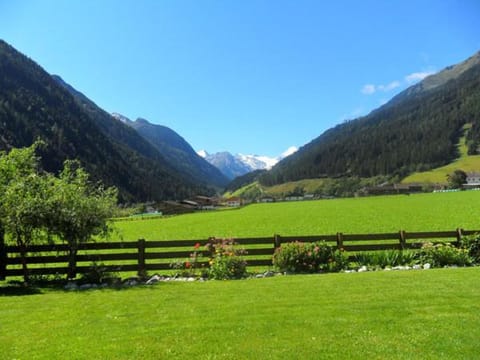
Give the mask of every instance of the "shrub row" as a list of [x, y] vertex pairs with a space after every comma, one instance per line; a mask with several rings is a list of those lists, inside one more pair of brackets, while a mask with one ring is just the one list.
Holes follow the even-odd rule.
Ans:
[[419, 251], [407, 250], [390, 250], [359, 253], [354, 256], [354, 261], [350, 262], [344, 252], [321, 241], [312, 243], [296, 242], [282, 244], [275, 252], [273, 258], [273, 264], [278, 271], [293, 273], [306, 273], [333, 272], [357, 268], [364, 266], [372, 269], [430, 263], [431, 267], [458, 266], [469, 266], [480, 264], [480, 234], [475, 236], [465, 237], [461, 240], [457, 247], [449, 243], [439, 244], [425, 243]]

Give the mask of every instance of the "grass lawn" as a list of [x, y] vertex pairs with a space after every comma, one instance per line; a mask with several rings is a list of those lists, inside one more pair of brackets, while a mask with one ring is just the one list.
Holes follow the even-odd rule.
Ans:
[[72, 292], [45, 290], [38, 294], [24, 295], [0, 288], [0, 359], [164, 359], [378, 359], [477, 359], [480, 351], [480, 289], [479, 285], [480, 267], [400, 272], [381, 272], [278, 277], [237, 281], [216, 281], [188, 283], [164, 283], [153, 286], [117, 290], [109, 289]]
[[242, 209], [226, 211], [216, 211], [147, 220], [119, 221], [115, 223], [123, 240], [136, 240], [143, 237], [148, 240], [205, 239], [212, 236], [221, 237], [268, 237], [277, 234], [286, 236], [305, 235], [334, 234], [338, 232], [349, 233], [366, 233], [395, 232], [402, 229], [408, 231], [433, 231], [454, 230], [458, 227], [471, 230], [480, 229], [480, 192], [474, 191], [453, 193], [433, 193], [423, 194], [342, 199], [250, 205]]

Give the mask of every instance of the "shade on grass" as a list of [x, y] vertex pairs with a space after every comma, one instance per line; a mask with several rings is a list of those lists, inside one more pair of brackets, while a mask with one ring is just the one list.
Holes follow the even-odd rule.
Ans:
[[366, 359], [437, 359], [441, 358], [456, 359], [476, 358], [480, 350], [479, 335], [480, 307], [479, 268], [464, 268], [421, 271], [292, 276], [236, 281], [216, 281], [189, 283], [164, 283], [153, 286], [118, 290], [109, 289], [72, 292], [45, 290], [41, 293], [21, 296], [0, 296], [0, 359], [26, 358], [129, 359], [133, 358], [152, 359], [170, 358], [183, 359]]

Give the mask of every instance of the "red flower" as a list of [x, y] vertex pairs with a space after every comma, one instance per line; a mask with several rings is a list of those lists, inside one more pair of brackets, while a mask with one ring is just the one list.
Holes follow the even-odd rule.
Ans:
[[185, 264], [185, 266], [187, 269], [191, 267], [191, 263], [188, 261], [186, 261]]
[[196, 243], [194, 247], [194, 249], [199, 249], [201, 245], [200, 243]]

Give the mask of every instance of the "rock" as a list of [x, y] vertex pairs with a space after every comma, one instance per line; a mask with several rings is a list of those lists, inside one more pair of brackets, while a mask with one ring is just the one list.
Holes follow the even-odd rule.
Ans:
[[364, 272], [368, 271], [368, 269], [365, 265], [361, 267], [358, 269], [358, 272]]
[[415, 265], [413, 265], [413, 269], [415, 270], [419, 270], [422, 269], [422, 266], [417, 264]]
[[185, 280], [188, 282], [194, 282], [196, 279], [193, 277], [189, 277]]
[[268, 278], [266, 277], [271, 277], [275, 276], [275, 273], [272, 271], [266, 271], [263, 275], [263, 277]]
[[92, 288], [93, 288], [93, 284], [88, 283], [86, 284], [82, 284], [79, 288], [79, 290], [88, 290]]
[[78, 286], [76, 282], [69, 282], [65, 285], [64, 289], [67, 290], [71, 291], [74, 290], [78, 290]]
[[139, 284], [139, 279], [136, 277], [130, 277], [132, 278], [128, 278], [123, 281], [123, 285], [128, 286], [135, 286]]
[[257, 274], [256, 273], [255, 278], [264, 278], [264, 274]]
[[158, 275], [155, 275], [153, 276], [148, 280], [146, 282], [147, 285], [151, 285], [160, 282], [162, 278]]
[[423, 269], [426, 270], [431, 268], [431, 264], [430, 263], [426, 263], [423, 265]]

